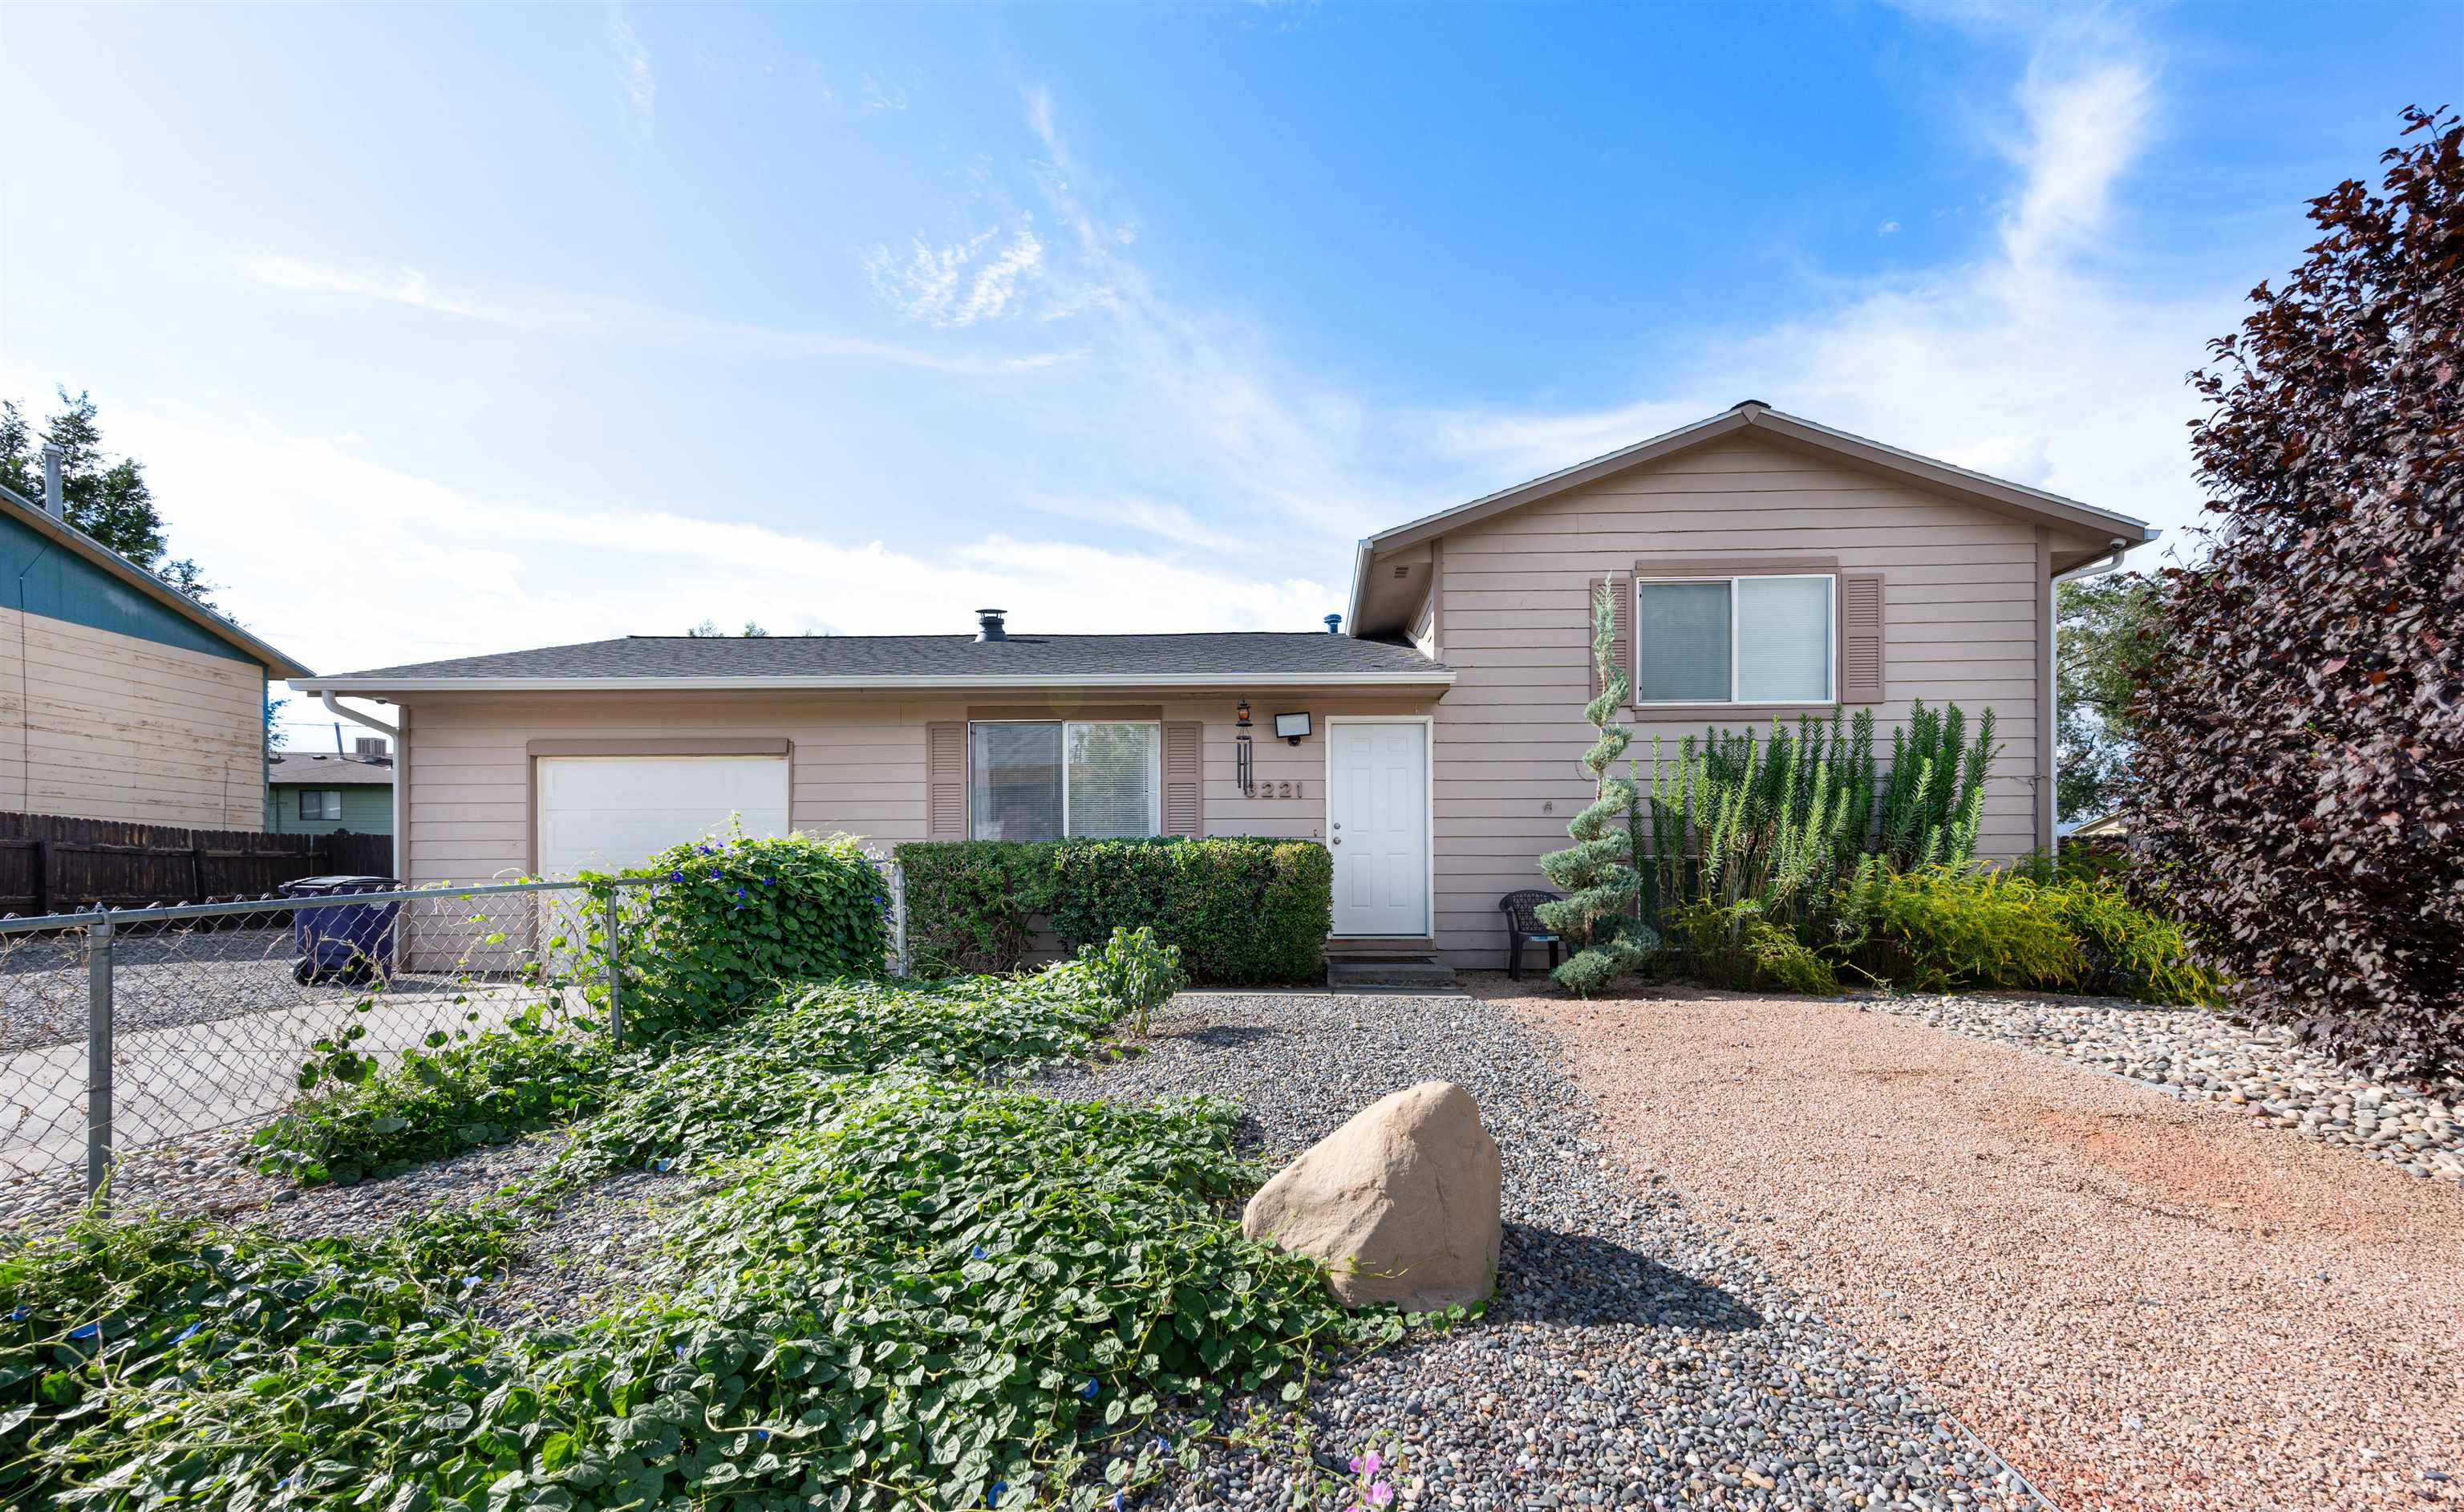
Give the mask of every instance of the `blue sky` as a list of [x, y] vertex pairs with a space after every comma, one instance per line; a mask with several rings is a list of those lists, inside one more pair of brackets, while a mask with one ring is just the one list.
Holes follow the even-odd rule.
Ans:
[[2448, 4], [2055, 9], [1960, 4], [1730, 7], [410, 8], [7, 7], [0, 19], [0, 393], [41, 402], [56, 381], [94, 391], [112, 442], [147, 463], [179, 553], [196, 557], [242, 620], [321, 670], [756, 617], [775, 631], [958, 631], [979, 603], [1003, 603], [1021, 629], [1307, 627], [1341, 604], [1354, 537], [1750, 398], [2181, 529], [2194, 517], [2182, 379], [2252, 285], [2299, 258], [2303, 199], [2372, 167], [2405, 103], [2443, 103], [2464, 80], [2464, 5]]

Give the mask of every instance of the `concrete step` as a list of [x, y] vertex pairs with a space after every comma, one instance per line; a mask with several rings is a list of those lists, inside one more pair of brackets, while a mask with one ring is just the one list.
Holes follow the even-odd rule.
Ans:
[[1388, 959], [1337, 958], [1329, 960], [1327, 978], [1330, 988], [1349, 990], [1373, 989], [1376, 990], [1446, 991], [1458, 986], [1453, 969], [1425, 954], [1415, 958]]

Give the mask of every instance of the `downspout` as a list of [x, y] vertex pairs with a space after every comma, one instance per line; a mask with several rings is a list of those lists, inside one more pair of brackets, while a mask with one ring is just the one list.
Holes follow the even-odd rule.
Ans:
[[319, 694], [324, 709], [338, 717], [349, 720], [392, 737], [396, 745], [396, 754], [399, 755], [400, 730], [376, 718], [343, 707], [337, 700], [337, 693], [325, 691]]
[[407, 748], [399, 727], [341, 706], [333, 691], [319, 692], [320, 703], [330, 713], [371, 729], [391, 737], [395, 778], [392, 797], [392, 831], [393, 870], [397, 878], [405, 877], [408, 837], [407, 823]]
[[[2108, 539], [2109, 550], [2105, 555], [2068, 570], [2052, 574], [2045, 591], [2048, 600], [2045, 622], [2049, 629], [2048, 660], [2043, 672], [2047, 680], [2046, 715], [2058, 728], [2059, 702], [2058, 684], [2058, 585], [2063, 582], [2085, 580], [2109, 574], [2120, 566], [2131, 544], [2116, 537]], [[2059, 851], [2057, 824], [2045, 835], [2047, 856], [2057, 862]], [[2048, 771], [2046, 781], [2057, 781], [2057, 772]], [[2057, 737], [2049, 743], [2057, 754]], [[2146, 539], [2152, 541], [2160, 533], [2151, 533]]]

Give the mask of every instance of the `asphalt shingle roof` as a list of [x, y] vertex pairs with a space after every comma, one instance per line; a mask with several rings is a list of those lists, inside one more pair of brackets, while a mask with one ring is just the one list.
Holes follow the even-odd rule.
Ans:
[[269, 782], [274, 785], [339, 786], [343, 785], [390, 784], [395, 779], [391, 757], [373, 759], [367, 757], [280, 752], [269, 756]]
[[1404, 677], [1448, 670], [1408, 646], [1318, 632], [1209, 632], [1177, 634], [1045, 635], [1014, 633], [1006, 640], [981, 643], [970, 635], [916, 636], [633, 637], [368, 669], [319, 677], [319, 683], [386, 680], [529, 679], [662, 679], [1046, 677], [1062, 682], [1076, 677], [1385, 673]]

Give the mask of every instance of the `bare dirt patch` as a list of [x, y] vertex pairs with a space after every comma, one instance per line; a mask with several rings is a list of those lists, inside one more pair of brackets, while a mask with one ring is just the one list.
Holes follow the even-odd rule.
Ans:
[[2235, 1116], [2025, 1050], [1950, 1033], [1844, 1002], [1682, 992], [1579, 1002], [1475, 975], [1467, 987], [1558, 1042], [1570, 1072], [1597, 1101], [1617, 1150], [1739, 1226], [1746, 1240], [1868, 1343], [1891, 1354], [2065, 1508], [2384, 1508], [2464, 1503], [2464, 1193]]

